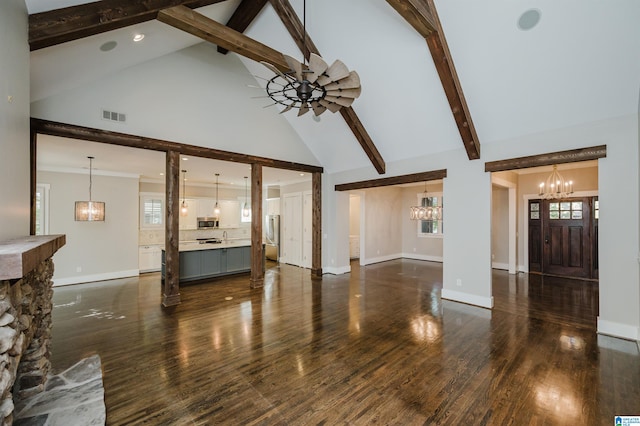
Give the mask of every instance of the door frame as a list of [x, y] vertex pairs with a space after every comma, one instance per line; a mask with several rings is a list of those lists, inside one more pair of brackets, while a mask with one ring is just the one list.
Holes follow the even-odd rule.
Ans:
[[[529, 273], [529, 225], [528, 208], [529, 200], [536, 199], [540, 199], [540, 194], [524, 194], [522, 198], [521, 211], [521, 218], [523, 222], [523, 264], [518, 267], [519, 271], [522, 272]], [[590, 190], [592, 191], [577, 191], [571, 194], [571, 198], [576, 197], [590, 197], [599, 196], [598, 191]]]

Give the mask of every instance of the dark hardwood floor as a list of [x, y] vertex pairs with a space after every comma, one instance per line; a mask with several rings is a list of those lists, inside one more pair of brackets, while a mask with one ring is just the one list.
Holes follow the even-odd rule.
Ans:
[[489, 310], [440, 299], [442, 272], [441, 264], [400, 259], [362, 268], [354, 263], [352, 273], [340, 276], [325, 275], [321, 281], [311, 281], [309, 271], [285, 265], [268, 265], [264, 290], [250, 290], [247, 275], [181, 288], [182, 304], [170, 310], [161, 309], [159, 274], [147, 274], [137, 278], [54, 288], [52, 363], [57, 372], [92, 354], [99, 354], [103, 364], [107, 421], [111, 425], [291, 424], [296, 425], [332, 424], [561, 425], [612, 425], [614, 415], [640, 415], [640, 356], [637, 343], [595, 334], [598, 305], [598, 284], [521, 274], [515, 277], [495, 270], [493, 289], [496, 308]]

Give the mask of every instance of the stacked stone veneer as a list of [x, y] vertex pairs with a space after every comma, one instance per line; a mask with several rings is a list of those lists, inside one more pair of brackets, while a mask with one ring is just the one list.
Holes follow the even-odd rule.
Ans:
[[43, 391], [50, 368], [50, 347], [52, 320], [53, 268], [52, 255], [66, 243], [64, 235], [22, 237], [8, 241], [0, 242], [0, 425], [12, 425], [14, 416], [14, 400], [23, 399]]
[[21, 279], [0, 281], [0, 389], [1, 395], [0, 414], [3, 418], [3, 425], [10, 425], [13, 421], [13, 397], [25, 398], [43, 390], [50, 367], [50, 353], [49, 349], [51, 336], [52, 288], [53, 263], [50, 258], [38, 264], [36, 268]]

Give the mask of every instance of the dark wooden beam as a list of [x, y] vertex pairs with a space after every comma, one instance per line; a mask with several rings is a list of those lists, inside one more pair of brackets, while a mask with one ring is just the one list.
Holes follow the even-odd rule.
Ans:
[[485, 162], [485, 172], [496, 172], [559, 164], [584, 161], [595, 160], [606, 157], [606, 145], [605, 145], [549, 153], [508, 159], [489, 162]]
[[[300, 50], [308, 60], [310, 52], [321, 56], [320, 52], [308, 34], [305, 34], [303, 25], [288, 0], [269, 0], [271, 4]], [[379, 174], [384, 174], [386, 170], [386, 164], [380, 153], [352, 107], [340, 109], [340, 113], [358, 141]]]
[[415, 30], [425, 38], [427, 38], [432, 32], [436, 31], [436, 22], [425, 0], [387, 0], [387, 3], [391, 5]]
[[249, 164], [257, 163], [263, 166], [310, 173], [323, 171], [322, 167], [244, 154], [235, 153], [209, 148], [127, 134], [44, 120], [32, 117], [31, 122], [32, 129], [41, 134], [105, 143], [116, 145], [167, 152], [176, 151], [186, 155]]
[[251, 267], [250, 288], [261, 288], [264, 284], [264, 256], [262, 238], [262, 225], [263, 221], [262, 210], [262, 166], [256, 163], [251, 166], [251, 205], [252, 211], [251, 234]]
[[236, 53], [256, 61], [265, 61], [275, 66], [282, 71], [286, 71], [290, 69], [281, 53], [222, 24], [184, 6], [178, 6], [158, 12], [157, 20], [167, 24]]
[[[264, 7], [269, 0], [242, 0], [240, 4], [236, 9], [226, 25], [228, 27], [242, 33], [246, 30]], [[230, 51], [220, 46], [217, 47], [218, 52], [225, 54]]]
[[311, 278], [322, 278], [322, 175], [319, 173], [313, 173], [312, 178], [312, 255]]
[[378, 179], [341, 184], [335, 185], [335, 191], [346, 191], [364, 189], [405, 184], [410, 183], [431, 181], [446, 178], [447, 174], [447, 169], [442, 169], [440, 170], [430, 171]]
[[419, 34], [425, 38], [439, 76], [469, 159], [480, 159], [480, 144], [453, 61], [433, 0], [386, 0]]
[[169, 151], [166, 155], [166, 200], [165, 223], [165, 276], [162, 288], [162, 306], [166, 307], [178, 305], [180, 303], [179, 280], [179, 203], [180, 177], [180, 153], [176, 151]]
[[197, 8], [221, 2], [221, 0], [104, 0], [29, 15], [29, 44], [32, 51], [101, 33], [156, 19], [157, 14], [160, 10], [178, 5], [183, 5], [190, 8]]

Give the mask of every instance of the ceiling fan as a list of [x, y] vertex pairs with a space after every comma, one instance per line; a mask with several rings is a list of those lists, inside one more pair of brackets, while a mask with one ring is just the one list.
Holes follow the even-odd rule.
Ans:
[[[345, 64], [339, 60], [334, 61], [330, 66], [318, 55], [310, 52], [308, 64], [302, 63], [290, 56], [283, 55], [290, 70], [282, 72], [274, 65], [263, 61], [260, 62], [276, 75], [266, 82], [266, 91], [269, 97], [275, 102], [271, 105], [281, 105], [285, 107], [280, 113], [286, 112], [294, 108], [299, 108], [298, 117], [312, 109], [316, 117], [329, 109], [333, 114], [343, 107], [349, 107], [361, 92], [360, 79], [356, 71], [350, 71]], [[307, 40], [306, 29], [306, 0], [303, 4], [303, 40]], [[304, 42], [304, 51], [308, 48]]]

